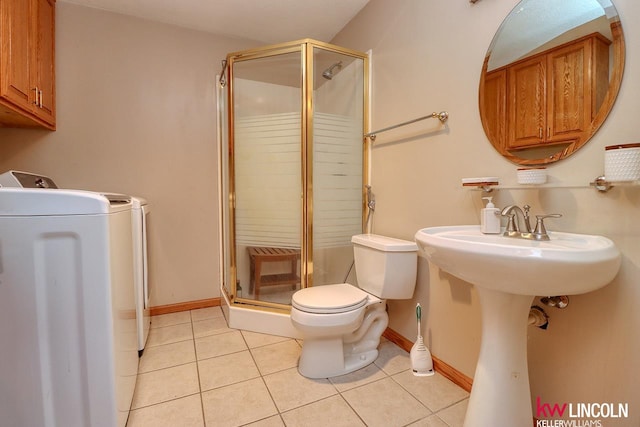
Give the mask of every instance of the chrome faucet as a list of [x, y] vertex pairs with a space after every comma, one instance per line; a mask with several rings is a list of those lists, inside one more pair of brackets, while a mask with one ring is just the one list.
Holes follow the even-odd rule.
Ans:
[[[508, 221], [506, 230], [504, 234], [506, 236], [514, 236], [517, 234], [521, 233], [519, 225], [518, 211], [523, 218], [524, 225], [527, 233], [531, 233], [532, 231], [529, 218], [529, 214], [530, 206], [525, 204], [522, 209], [516, 205], [511, 205], [504, 208], [501, 212], [501, 216], [508, 216]], [[513, 210], [516, 213], [512, 213]]]
[[[530, 209], [530, 205], [524, 205], [522, 209], [516, 205], [511, 205], [504, 208], [501, 212], [501, 216], [509, 217], [506, 229], [503, 235], [509, 237], [514, 237], [532, 240], [542, 241], [546, 241], [550, 240], [544, 222], [544, 218], [558, 218], [562, 216], [561, 214], [536, 215], [536, 227], [532, 231], [529, 213]], [[518, 211], [523, 218], [523, 222], [525, 227], [525, 231], [520, 231]]]

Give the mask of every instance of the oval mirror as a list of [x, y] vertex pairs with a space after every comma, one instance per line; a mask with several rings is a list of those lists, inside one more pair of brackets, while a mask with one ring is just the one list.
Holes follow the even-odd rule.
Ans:
[[624, 65], [624, 39], [617, 11], [610, 0], [521, 0], [505, 19], [492, 41], [484, 61], [480, 82], [479, 99], [480, 114], [485, 133], [496, 150], [509, 160], [520, 165], [543, 165], [563, 159], [575, 152], [588, 141], [602, 124], [611, 110], [620, 87]]

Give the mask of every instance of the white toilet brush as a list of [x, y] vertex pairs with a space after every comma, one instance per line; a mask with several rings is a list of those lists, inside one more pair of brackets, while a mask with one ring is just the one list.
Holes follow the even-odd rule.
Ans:
[[410, 357], [413, 374], [416, 376], [429, 376], [434, 375], [432, 356], [428, 348], [424, 345], [423, 338], [421, 334], [421, 305], [418, 303], [416, 307], [417, 326], [418, 334], [417, 339], [410, 352]]

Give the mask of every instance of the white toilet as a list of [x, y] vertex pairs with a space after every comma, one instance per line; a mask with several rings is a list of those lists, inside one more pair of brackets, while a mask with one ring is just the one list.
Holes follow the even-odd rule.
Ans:
[[305, 288], [293, 294], [292, 301], [291, 319], [294, 326], [302, 333], [304, 341], [298, 367], [299, 373], [308, 378], [325, 378], [347, 374], [370, 364], [377, 358], [380, 339], [388, 324], [388, 316], [386, 312], [386, 299], [408, 299], [412, 297], [415, 287], [417, 271], [417, 246], [414, 242], [370, 234], [352, 236], [356, 274], [359, 287], [348, 284], [327, 285]]

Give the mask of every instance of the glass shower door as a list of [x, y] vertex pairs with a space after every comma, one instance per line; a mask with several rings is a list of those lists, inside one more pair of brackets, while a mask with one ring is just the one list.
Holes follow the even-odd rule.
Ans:
[[353, 262], [352, 235], [362, 233], [364, 152], [363, 148], [364, 120], [364, 59], [314, 46], [313, 100], [313, 144], [313, 286], [343, 283], [354, 278], [355, 274], [349, 275]]
[[302, 216], [302, 149], [301, 140], [302, 118], [301, 106], [302, 92], [301, 47], [283, 52], [269, 52], [236, 60], [232, 65], [233, 105], [232, 176], [235, 211], [234, 220], [235, 236], [236, 298], [243, 300], [288, 305], [292, 295], [300, 286], [300, 265], [302, 242], [301, 230]]

